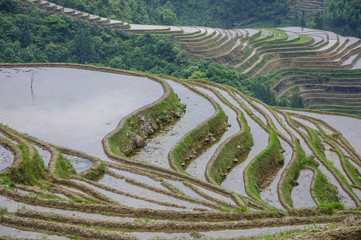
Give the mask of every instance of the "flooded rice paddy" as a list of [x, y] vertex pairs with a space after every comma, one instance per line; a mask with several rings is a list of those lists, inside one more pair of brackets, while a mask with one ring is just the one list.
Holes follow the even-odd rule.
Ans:
[[8, 150], [4, 147], [0, 146], [0, 171], [5, 169], [13, 164], [14, 160], [14, 154], [10, 151]]
[[304, 115], [318, 119], [322, 120], [340, 132], [354, 148], [358, 154], [361, 154], [361, 134], [359, 134], [361, 131], [361, 119], [343, 116], [340, 116], [328, 114], [323, 114], [310, 112], [300, 111], [291, 111], [289, 112], [294, 112], [300, 114], [300, 115]]
[[186, 111], [182, 118], [173, 125], [167, 126], [154, 136], [146, 140], [144, 148], [140, 149], [137, 153], [132, 156], [133, 159], [141, 160], [156, 165], [169, 168], [168, 153], [179, 140], [190, 131], [196, 127], [201, 123], [213, 115], [215, 111], [211, 103], [207, 99], [192, 91], [183, 85], [179, 83], [169, 80], [167, 82], [180, 99], [181, 103], [186, 104]]
[[[147, 78], [67, 68], [15, 68], [0, 70], [0, 104], [1, 122], [22, 133], [26, 133], [48, 143], [73, 149], [108, 161], [105, 174], [95, 180], [89, 180], [73, 175], [67, 180], [54, 184], [51, 190], [36, 188], [14, 188], [25, 202], [13, 200], [9, 197], [0, 195], [0, 206], [7, 209], [8, 214], [16, 214], [18, 210], [27, 209], [47, 213], [61, 214], [67, 217], [77, 217], [98, 221], [105, 220], [131, 223], [135, 222], [164, 223], [168, 221], [159, 216], [152, 218], [95, 211], [85, 209], [63, 208], [44, 203], [49, 201], [83, 205], [88, 204], [99, 207], [108, 206], [120, 209], [132, 209], [154, 213], [158, 211], [181, 214], [186, 213], [196, 217], [200, 214], [208, 214], [219, 213], [220, 217], [227, 213], [244, 211], [255, 212], [263, 208], [252, 204], [254, 199], [246, 198], [248, 206], [241, 210], [242, 201], [236, 194], [247, 196], [244, 184], [244, 170], [252, 160], [266, 149], [269, 143], [269, 134], [264, 128], [269, 124], [266, 118], [267, 114], [272, 122], [270, 126], [286, 138], [279, 136], [281, 149], [286, 162], [262, 185], [260, 193], [261, 199], [256, 201], [267, 207], [271, 206], [282, 209], [277, 190], [282, 173], [290, 162], [293, 152], [290, 144], [293, 140], [287, 129], [295, 135], [308, 157], [315, 153], [301, 136], [307, 135], [307, 131], [301, 127], [293, 129], [282, 114], [274, 112], [260, 103], [237, 94], [232, 95], [222, 88], [207, 85], [227, 100], [237, 111], [221, 101], [215, 93], [201, 86], [189, 88], [179, 82], [165, 80], [186, 106], [186, 111], [181, 118], [161, 129], [152, 136], [145, 140], [145, 147], [136, 151], [132, 158], [161, 168], [152, 168], [115, 162], [107, 158], [104, 152], [101, 140], [118, 125], [121, 119], [136, 110], [159, 99], [165, 92], [160, 84]], [[178, 173], [173, 175], [168, 162], [168, 153], [180, 139], [214, 114], [215, 110], [210, 101], [196, 92], [202, 92], [217, 102], [228, 117], [228, 130], [216, 140], [211, 147], [205, 150], [187, 166], [185, 171], [194, 177]], [[254, 144], [248, 153], [239, 158], [237, 163], [230, 169], [219, 187], [206, 182], [205, 173], [207, 164], [224, 141], [238, 133], [241, 129], [236, 116], [242, 112], [252, 135]], [[143, 239], [150, 239], [158, 236], [164, 238], [202, 238], [249, 236], [273, 233], [305, 226], [291, 226], [209, 231], [200, 231], [174, 232], [164, 231], [150, 232], [146, 230], [130, 231], [125, 233]], [[313, 171], [306, 169], [301, 170], [291, 193], [294, 208], [314, 207], [315, 203], [310, 193]], [[321, 161], [316, 159], [319, 169], [338, 190], [341, 202], [347, 207], [355, 207], [356, 203], [344, 190], [333, 174]], [[67, 239], [54, 235], [44, 236], [42, 232], [30, 234], [25, 231], [0, 224], [0, 234], [23, 238]], [[348, 183], [352, 184], [342, 166], [342, 160], [331, 146], [323, 141], [325, 157], [344, 175]], [[95, 164], [88, 159], [68, 154], [64, 154], [79, 175], [90, 168]], [[14, 160], [14, 153], [0, 145], [0, 171], [12, 165]], [[322, 130], [328, 134], [333, 131], [324, 124], [316, 125], [308, 120], [292, 115], [292, 118], [317, 131]], [[47, 149], [31, 143], [44, 162], [45, 166], [49, 165], [51, 154]], [[353, 155], [345, 154], [351, 163], [359, 170]], [[42, 198], [42, 204], [35, 205], [29, 200], [35, 198]], [[335, 141], [343, 153], [347, 153], [347, 146]], [[350, 139], [358, 139], [346, 129], [347, 140], [352, 144]], [[361, 191], [358, 187], [351, 187], [356, 196], [360, 197]], [[222, 32], [225, 37], [234, 33]], [[1, 134], [2, 139], [8, 139], [5, 134]], [[16, 90], [16, 94], [8, 93]], [[15, 141], [8, 142], [17, 145]]]
[[155, 233], [153, 232], [133, 233], [128, 233], [139, 238], [144, 239], [156, 239], [157, 237], [163, 239], [172, 239], [176, 238], [187, 239], [212, 238], [231, 238], [250, 237], [262, 234], [275, 234], [284, 231], [292, 230], [297, 229], [311, 229], [317, 226], [323, 226], [318, 224], [316, 225], [298, 225], [277, 227], [273, 227], [257, 228], [250, 229], [228, 230], [212, 231], [204, 232], [178, 233], [173, 233], [159, 232]]
[[67, 147], [93, 155], [102, 159], [106, 159], [101, 143], [102, 138], [116, 127], [120, 120], [131, 112], [160, 98], [164, 91], [160, 84], [146, 78], [68, 68], [17, 68], [15, 69], [5, 69], [0, 72], [0, 82], [1, 86], [0, 102], [1, 122], [23, 133], [27, 133], [33, 136], [56, 145]]
[[207, 164], [210, 159], [220, 145], [229, 137], [240, 131], [239, 125], [237, 121], [237, 115], [234, 110], [233, 110], [221, 101], [212, 91], [204, 89], [205, 88], [196, 87], [196, 89], [206, 94], [211, 97], [217, 102], [228, 117], [228, 123], [230, 126], [227, 131], [223, 134], [219, 140], [195, 159], [186, 167], [186, 171], [192, 175], [200, 179], [205, 180], [205, 172]]
[[301, 170], [299, 176], [297, 180], [298, 185], [293, 188], [291, 194], [292, 199], [294, 208], [299, 208], [312, 207], [316, 206], [316, 205], [312, 197], [310, 192], [313, 173], [311, 170]]
[[70, 160], [70, 161], [72, 165], [76, 171], [77, 173], [81, 173], [87, 170], [93, 166], [93, 162], [87, 159], [76, 156], [65, 154], [64, 155], [65, 157]]
[[[251, 132], [253, 139], [254, 144], [251, 149], [249, 153], [246, 157], [240, 164], [233, 168], [231, 172], [227, 175], [226, 179], [222, 182], [222, 186], [235, 192], [245, 195], [247, 195], [245, 190], [244, 183], [243, 178], [244, 180], [244, 170], [251, 161], [255, 157], [263, 151], [267, 147], [268, 143], [268, 137], [267, 139], [268, 133], [245, 111], [244, 111], [238, 102], [227, 93], [223, 91], [221, 91], [224, 97], [232, 104], [240, 109], [243, 113]], [[236, 97], [240, 101], [245, 102], [241, 96], [237, 94]], [[257, 112], [255, 114], [262, 116]], [[252, 110], [256, 111], [253, 107]]]

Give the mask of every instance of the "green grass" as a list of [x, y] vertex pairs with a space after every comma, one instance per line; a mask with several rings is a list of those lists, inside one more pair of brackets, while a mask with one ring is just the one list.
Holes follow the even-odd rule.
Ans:
[[[316, 169], [317, 173], [314, 186], [311, 186], [314, 193], [320, 204], [326, 204], [334, 202], [338, 202], [338, 198], [337, 196], [338, 192], [336, 187], [330, 183], [326, 177], [317, 167], [318, 164], [315, 161], [313, 156], [306, 157], [303, 151], [297, 143], [298, 157], [298, 161], [301, 165], [301, 169], [304, 166], [308, 166]], [[310, 128], [308, 129], [312, 135], [312, 139], [308, 136], [307, 136], [309, 140], [313, 146], [320, 155], [324, 150], [322, 143], [322, 141], [314, 130]], [[289, 191], [293, 189], [284, 185], [286, 182], [283, 184], [282, 188], [285, 192], [288, 201], [290, 200]], [[290, 118], [291, 124], [295, 125], [294, 121]]]
[[18, 144], [18, 146], [22, 152], [23, 156], [23, 161], [19, 167], [15, 167], [11, 168], [9, 172], [3, 175], [2, 177], [5, 182], [10, 184], [12, 183], [35, 186], [36, 185], [41, 185], [41, 182], [47, 179], [49, 172], [45, 169], [44, 164], [40, 156], [36, 150], [33, 157], [31, 158], [26, 148], [23, 144]]
[[340, 170], [335, 167], [332, 163], [332, 162], [328, 160], [325, 156], [324, 151], [324, 147], [320, 138], [317, 134], [316, 131], [311, 128], [308, 127], [309, 132], [313, 133], [312, 134], [312, 139], [309, 138], [310, 141], [313, 146], [317, 152], [328, 166], [329, 166], [333, 169], [344, 184], [348, 189], [352, 191], [352, 187], [349, 184], [345, 177], [340, 171]]
[[68, 200], [71, 202], [85, 203], [90, 204], [96, 204], [97, 202], [89, 200], [86, 200], [79, 198], [75, 199]]
[[51, 196], [42, 194], [29, 193], [28, 195], [36, 196], [40, 198], [49, 199], [56, 199], [62, 201], [66, 201], [68, 200], [60, 197]]
[[89, 173], [88, 174], [80, 175], [83, 177], [90, 180], [95, 181], [96, 181], [102, 178], [105, 173], [106, 166], [104, 162], [101, 162], [100, 166]]
[[306, 156], [299, 143], [297, 141], [296, 145], [297, 153], [296, 161], [292, 162], [285, 176], [284, 180], [281, 184], [281, 186], [283, 198], [288, 205], [292, 207], [293, 205], [292, 199], [291, 196], [291, 192], [293, 188], [293, 182], [297, 180], [299, 173], [303, 167], [305, 163], [306, 159]]
[[327, 208], [328, 212], [331, 213], [333, 209], [343, 210], [345, 209], [344, 205], [339, 202], [330, 202], [332, 203], [322, 204], [318, 207], [322, 207]]
[[214, 181], [218, 184], [222, 183], [223, 177], [220, 175], [223, 174], [227, 171], [227, 168], [233, 164], [233, 160], [238, 158], [244, 154], [248, 153], [253, 143], [253, 139], [246, 121], [242, 112], [240, 112], [241, 116], [241, 120], [245, 128], [242, 134], [236, 136], [225, 146], [217, 157], [214, 163], [211, 167], [210, 171], [210, 175]]
[[69, 159], [65, 158], [62, 153], [61, 154], [60, 152], [58, 161], [56, 163], [56, 168], [55, 172], [56, 176], [60, 178], [67, 179], [69, 178], [71, 174], [76, 174], [76, 170], [73, 167]]
[[309, 36], [305, 35], [299, 35], [300, 37], [301, 38], [296, 41], [290, 42], [286, 42], [279, 44], [275, 44], [271, 46], [284, 46], [288, 45], [288, 46], [304, 44], [310, 42], [313, 38]]
[[[193, 151], [196, 151], [202, 147], [205, 143], [205, 139], [209, 137], [209, 133], [211, 133], [215, 136], [220, 135], [224, 133], [226, 129], [227, 117], [222, 108], [218, 104], [219, 110], [218, 114], [214, 117], [208, 120], [208, 121], [197, 128], [189, 132], [186, 136], [182, 141], [178, 143], [173, 152], [175, 163], [179, 169], [183, 169], [182, 163], [185, 163], [185, 158], [189, 157], [190, 153], [191, 155]], [[210, 147], [211, 142], [206, 145]]]
[[132, 135], [137, 135], [142, 138], [146, 137], [141, 129], [139, 116], [141, 115], [151, 122], [153, 126], [157, 129], [161, 126], [159, 124], [163, 125], [167, 124], [176, 118], [175, 112], [183, 113], [185, 106], [179, 102], [177, 95], [171, 90], [169, 96], [163, 101], [157, 104], [149, 109], [144, 110], [136, 115], [136, 116], [127, 118], [123, 126], [113, 135], [109, 139], [109, 144], [111, 149], [114, 154], [122, 156], [130, 156], [138, 146], [137, 147], [132, 138]]
[[280, 150], [281, 146], [279, 140], [275, 131], [269, 128], [270, 133], [269, 140], [269, 144], [266, 149], [256, 156], [254, 160], [249, 164], [245, 170], [245, 174], [248, 180], [248, 184], [245, 186], [251, 194], [258, 198], [260, 198], [258, 186], [261, 180], [266, 176], [272, 173], [274, 169], [284, 164], [284, 157]]
[[327, 204], [337, 202], [339, 201], [337, 188], [329, 182], [324, 174], [318, 169], [317, 170], [317, 175], [313, 189], [316, 197], [320, 203], [321, 204]]
[[344, 169], [348, 174], [351, 179], [353, 180], [355, 185], [361, 187], [361, 174], [358, 170], [358, 169], [354, 167], [346, 157], [345, 155], [337, 145], [333, 142], [326, 138], [325, 141], [331, 145], [335, 150], [340, 157], [341, 158], [340, 161], [344, 163], [342, 165], [347, 169]]

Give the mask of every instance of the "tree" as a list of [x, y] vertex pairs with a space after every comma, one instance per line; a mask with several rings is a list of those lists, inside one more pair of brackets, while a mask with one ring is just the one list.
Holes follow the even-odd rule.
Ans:
[[89, 29], [85, 27], [80, 24], [77, 29], [77, 33], [74, 40], [74, 53], [77, 57], [77, 60], [81, 63], [91, 62], [92, 61], [94, 56], [93, 49], [93, 44]]
[[30, 28], [29, 19], [27, 16], [23, 16], [21, 15], [18, 19], [18, 25], [20, 32], [20, 40], [19, 38], [22, 47], [25, 48], [31, 44], [32, 43], [32, 39], [30, 33]]
[[65, 31], [66, 29], [69, 25], [69, 23], [68, 23], [59, 16], [57, 15], [51, 15], [46, 18], [46, 21], [50, 26], [53, 30], [61, 31]]
[[177, 18], [176, 14], [170, 9], [166, 9], [160, 8], [160, 23], [166, 25], [176, 25], [178, 21]]
[[293, 108], [303, 108], [305, 107], [305, 103], [303, 98], [300, 96], [299, 92], [295, 92], [291, 97], [290, 102], [290, 106]]
[[322, 29], [324, 24], [323, 19], [323, 18], [320, 13], [321, 12], [317, 12], [317, 14], [316, 14], [314, 22], [315, 22], [315, 27], [318, 29]]
[[306, 25], [305, 12], [303, 9], [302, 14], [300, 21], [300, 26], [302, 27], [306, 27]]

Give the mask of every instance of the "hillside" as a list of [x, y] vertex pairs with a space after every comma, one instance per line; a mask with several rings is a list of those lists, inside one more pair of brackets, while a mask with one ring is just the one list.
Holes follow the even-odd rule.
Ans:
[[[55, 239], [61, 236], [85, 239], [149, 239], [158, 236], [162, 238], [178, 238], [258, 236], [262, 233], [273, 234], [280, 231], [300, 229], [286, 233], [281, 236], [307, 235], [312, 227], [327, 234], [327, 230], [332, 231], [334, 224], [323, 228], [323, 224], [351, 222], [342, 234], [350, 239], [357, 239], [357, 220], [360, 216], [360, 138], [351, 134], [360, 127], [360, 119], [317, 113], [272, 108], [229, 87], [204, 81], [182, 81], [172, 78], [83, 65], [41, 63], [37, 64], [1, 64], [0, 80], [2, 84], [0, 109], [4, 114], [1, 121], [19, 131], [0, 125], [1, 167], [0, 205], [4, 208], [0, 217], [0, 231], [16, 238], [40, 238], [47, 232], [46, 238]], [[353, 132], [340, 126], [340, 121], [347, 126], [353, 126]], [[28, 84], [30, 79], [33, 83], [30, 97]]]
[[[207, 27], [135, 24], [65, 7], [43, 0], [25, 0], [20, 3], [14, 0], [1, 1], [0, 55], [0, 239], [8, 239], [234, 239], [359, 239], [361, 215], [361, 122], [359, 104], [361, 47], [359, 38], [342, 36], [333, 32], [300, 27], [227, 29]], [[105, 6], [112, 1], [103, 1]]]
[[[275, 29], [240, 29], [226, 30], [218, 28], [196, 27], [186, 27], [132, 24], [107, 19], [69, 9], [60, 9], [55, 11], [77, 18], [81, 18], [115, 29], [136, 33], [151, 32], [163, 35], [171, 35], [177, 43], [184, 45], [187, 52], [195, 57], [207, 60], [212, 60], [232, 67], [240, 73], [239, 77], [229, 70], [233, 77], [212, 76], [210, 80], [220, 83], [225, 83], [233, 86], [246, 88], [252, 95], [268, 104], [285, 106], [302, 107], [306, 106], [313, 109], [356, 114], [361, 114], [361, 109], [358, 104], [361, 91], [360, 83], [361, 54], [360, 39], [351, 37], [343, 37], [332, 32], [296, 27], [290, 27]], [[194, 63], [195, 67], [187, 77], [194, 78], [204, 78], [209, 77], [208, 72], [213, 70], [209, 67], [205, 69], [201, 67], [202, 63]], [[38, 6], [49, 11], [55, 10], [56, 6], [44, 1], [37, 1]], [[157, 64], [158, 71], [150, 70], [156, 73], [163, 73]], [[241, 81], [242, 77], [248, 79], [253, 82]], [[272, 90], [277, 98], [272, 96]], [[240, 86], [235, 82], [240, 82]], [[266, 84], [266, 88], [261, 86]]]

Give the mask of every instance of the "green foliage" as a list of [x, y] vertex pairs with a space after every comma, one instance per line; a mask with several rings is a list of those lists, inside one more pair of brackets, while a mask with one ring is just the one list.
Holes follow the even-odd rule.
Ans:
[[360, 25], [361, 19], [361, 6], [360, 1], [356, 0], [325, 0], [325, 9], [323, 12], [319, 12], [313, 15], [304, 16], [303, 13], [300, 19], [297, 15], [295, 19], [296, 24], [305, 27], [328, 30], [336, 32], [341, 35], [350, 36], [361, 37], [361, 29]]
[[300, 95], [299, 92], [295, 92], [295, 94], [294, 92], [290, 99], [290, 107], [295, 108], [303, 108], [305, 107], [305, 103], [303, 99]]
[[249, 191], [251, 193], [256, 197], [260, 198], [259, 191], [260, 193], [259, 185], [260, 181], [265, 177], [273, 172], [277, 168], [284, 164], [284, 157], [280, 150], [281, 146], [278, 138], [276, 132], [270, 129], [269, 143], [266, 149], [256, 156], [254, 160], [249, 164], [245, 170], [245, 174], [248, 180], [248, 184], [245, 186]]
[[264, 82], [268, 81], [267, 77], [257, 76], [256, 78], [252, 79], [247, 87], [247, 89], [253, 97], [259, 99], [265, 103], [269, 105], [279, 105], [278, 102], [275, 97], [269, 86], [264, 84]]
[[246, 128], [243, 133], [236, 136], [224, 147], [217, 157], [215, 161], [210, 170], [210, 175], [215, 182], [219, 184], [221, 183], [223, 179], [221, 174], [227, 173], [227, 168], [234, 164], [233, 161], [235, 159], [239, 159], [243, 155], [248, 155], [250, 149], [253, 144], [253, 139], [245, 119], [241, 111], [241, 120]]
[[337, 188], [329, 182], [324, 174], [318, 169], [317, 170], [317, 175], [314, 186], [314, 192], [316, 197], [321, 204], [326, 204], [335, 202], [339, 202], [338, 193]]
[[200, 0], [196, 1], [190, 0], [181, 1], [169, 0], [149, 0], [145, 1], [150, 5], [160, 6], [164, 5], [174, 9], [174, 11], [178, 18], [181, 25], [198, 25], [228, 28], [232, 28], [240, 23], [245, 22], [256, 21], [261, 22], [266, 20], [273, 24], [276, 22], [280, 23], [289, 12], [288, 6], [283, 1], [277, 0], [273, 1], [265, 0], [230, 0], [226, 1], [216, 0]]
[[158, 10], [160, 18], [159, 21], [160, 24], [169, 25], [177, 25], [178, 22], [176, 14], [170, 9], [164, 8], [159, 8], [156, 10]]
[[182, 163], [185, 163], [185, 158], [189, 157], [192, 153], [192, 152], [196, 151], [202, 147], [203, 144], [208, 145], [205, 139], [209, 137], [209, 132], [215, 136], [223, 134], [226, 129], [225, 124], [227, 121], [227, 117], [222, 108], [218, 105], [220, 110], [218, 114], [214, 117], [210, 119], [199, 127], [192, 131], [188, 133], [184, 139], [176, 146], [173, 152], [175, 163], [179, 169], [183, 169]]
[[281, 24], [290, 13], [290, 10], [287, 4], [280, 0], [230, 0], [226, 1], [216, 0], [200, 0], [196, 1], [190, 0], [183, 1], [167, 0], [132, 0], [128, 1], [122, 0], [118, 1], [100, 0], [76, 1], [78, 0], [51, 0], [60, 5], [88, 12], [102, 16], [116, 18], [130, 23], [153, 24], [161, 24], [172, 25], [176, 24], [185, 25], [208, 26], [231, 28], [243, 22], [260, 22], [269, 26], [272, 24]]
[[110, 136], [109, 140], [109, 144], [112, 152], [118, 155], [125, 156], [130, 156], [136, 148], [139, 148], [141, 143], [138, 143], [134, 140], [137, 136], [142, 138], [146, 137], [144, 133], [141, 129], [140, 116], [141, 116], [150, 121], [153, 126], [156, 130], [162, 125], [169, 123], [178, 117], [177, 114], [181, 114], [184, 110], [185, 106], [180, 103], [178, 98], [176, 94], [171, 89], [170, 95], [163, 101], [150, 108], [143, 111], [134, 117], [129, 117], [125, 122], [122, 128], [117, 131], [114, 135]]
[[323, 207], [327, 208], [328, 212], [331, 213], [333, 209], [342, 210], [346, 209], [345, 208], [344, 205], [339, 202], [332, 202], [330, 203], [322, 204], [318, 207]]
[[2, 176], [5, 183], [12, 183], [28, 185], [41, 185], [41, 181], [46, 180], [48, 172], [45, 169], [44, 164], [37, 151], [31, 159], [25, 146], [21, 144], [17, 145], [21, 149], [23, 156], [23, 161], [19, 167], [14, 167], [10, 169], [9, 174], [8, 172], [6, 176]]
[[78, 56], [77, 61], [78, 62], [82, 64], [89, 62], [92, 62], [94, 57], [94, 53], [93, 46], [94, 48], [93, 40], [95, 40], [91, 37], [90, 32], [88, 28], [82, 27], [79, 25], [78, 31], [74, 39], [74, 44], [73, 49], [75, 57], [76, 56]]
[[69, 159], [65, 158], [62, 153], [61, 154], [60, 152], [58, 161], [56, 163], [56, 169], [55, 173], [57, 177], [65, 179], [67, 179], [69, 178], [71, 174], [76, 174], [76, 172], [71, 163]]
[[101, 162], [100, 166], [89, 173], [85, 175], [82, 175], [82, 177], [83, 177], [90, 180], [95, 181], [96, 181], [103, 177], [104, 173], [105, 175], [106, 166], [104, 162]]
[[351, 35], [361, 37], [361, 6], [360, 1], [356, 0], [325, 0], [326, 4], [326, 10], [324, 14], [319, 17], [324, 18], [325, 28], [332, 30], [344, 35]]

